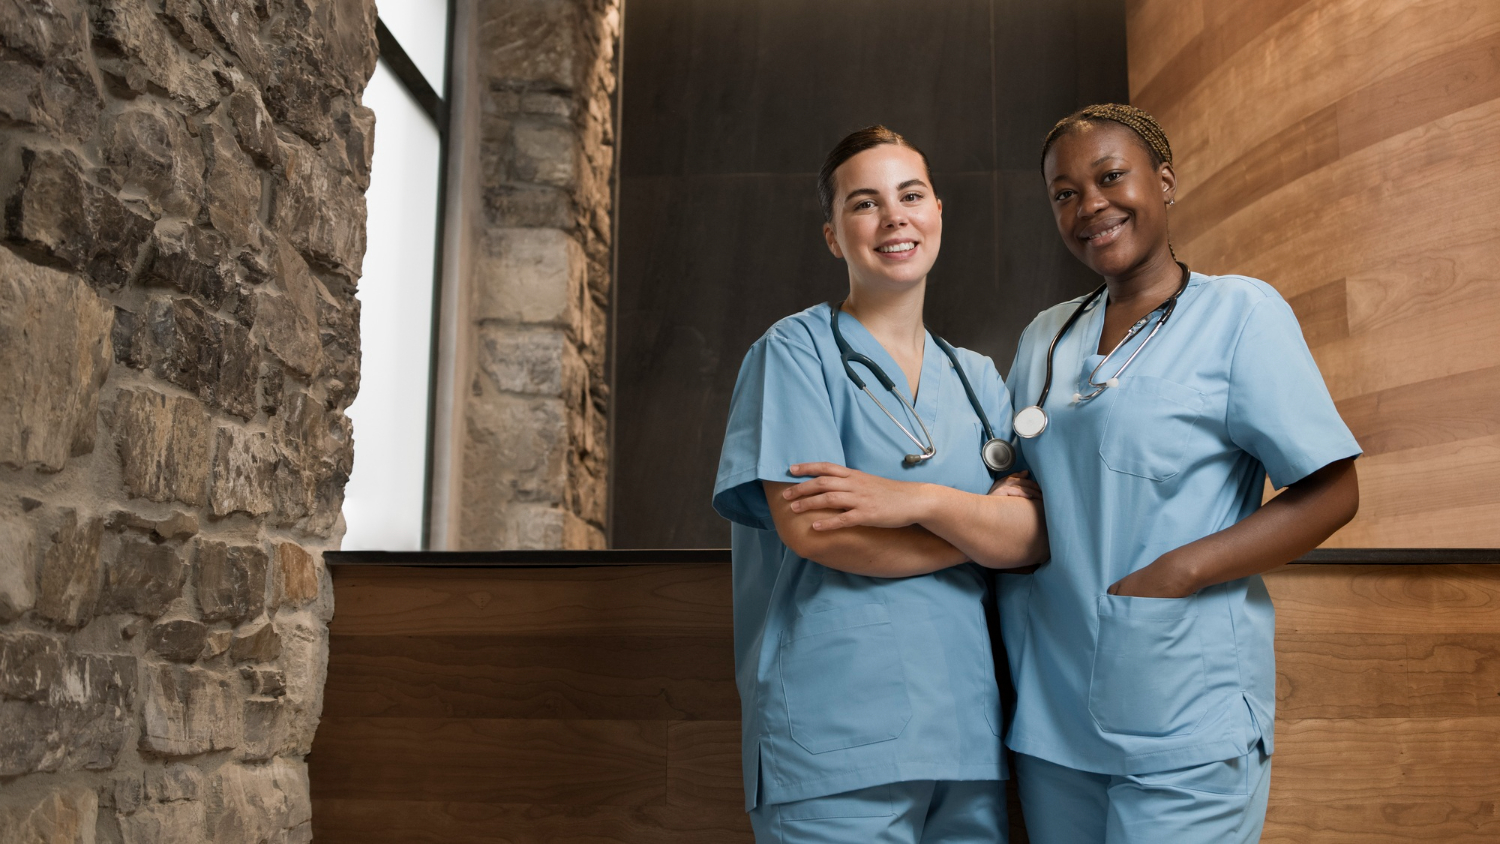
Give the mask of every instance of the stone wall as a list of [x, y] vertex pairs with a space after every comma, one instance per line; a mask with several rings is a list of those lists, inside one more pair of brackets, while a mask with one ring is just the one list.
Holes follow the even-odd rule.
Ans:
[[310, 839], [306, 754], [320, 713], [332, 595], [320, 552], [338, 543], [342, 492], [352, 461], [352, 436], [343, 413], [358, 385], [358, 305], [353, 296], [364, 246], [364, 206], [375, 118], [359, 99], [375, 63], [374, 8], [368, 0], [10, 0], [0, 4], [0, 376], [0, 842], [284, 842]]
[[476, 41], [482, 122], [479, 130], [483, 215], [469, 311], [473, 363], [463, 401], [463, 436], [458, 543], [463, 548], [597, 548], [604, 547], [608, 448], [607, 315], [610, 295], [617, 61], [621, 0], [510, 0], [479, 5]]

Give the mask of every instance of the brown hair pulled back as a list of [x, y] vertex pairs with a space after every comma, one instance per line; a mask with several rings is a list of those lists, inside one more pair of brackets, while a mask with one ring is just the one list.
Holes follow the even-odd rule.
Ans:
[[1047, 136], [1042, 147], [1039, 165], [1044, 171], [1047, 152], [1057, 139], [1083, 126], [1099, 121], [1111, 121], [1131, 129], [1140, 139], [1151, 156], [1153, 165], [1158, 167], [1164, 163], [1172, 164], [1172, 151], [1166, 135], [1159, 123], [1146, 111], [1128, 104], [1107, 103], [1087, 106], [1057, 122]]
[[931, 168], [926, 154], [900, 134], [880, 124], [876, 124], [853, 132], [843, 138], [828, 154], [819, 172], [817, 184], [818, 197], [826, 222], [831, 222], [834, 197], [834, 172], [847, 160], [860, 153], [881, 145], [892, 144], [910, 149], [920, 156], [931, 182]]

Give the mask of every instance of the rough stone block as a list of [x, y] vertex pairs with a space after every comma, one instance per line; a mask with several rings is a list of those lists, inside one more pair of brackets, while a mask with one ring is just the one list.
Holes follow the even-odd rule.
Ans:
[[219, 542], [205, 541], [200, 543], [197, 555], [197, 595], [203, 618], [209, 621], [224, 621], [241, 622], [261, 614], [265, 608], [269, 559], [264, 549], [258, 546], [231, 546]]
[[34, 526], [21, 518], [7, 516], [0, 519], [0, 623], [11, 622], [28, 611], [36, 604], [37, 590], [37, 557], [38, 549]]
[[261, 204], [262, 182], [260, 173], [238, 145], [233, 136], [228, 130], [214, 123], [205, 123], [202, 128], [204, 155], [208, 169], [206, 174], [208, 215], [212, 225], [237, 246], [257, 245], [262, 239], [259, 215]]
[[521, 523], [515, 526], [526, 530], [525, 544], [512, 544], [508, 539], [516, 532], [502, 527], [505, 519], [496, 520], [494, 515], [506, 512], [512, 502], [540, 502], [544, 510], [563, 499], [567, 485], [566, 458], [568, 449], [567, 410], [563, 400], [490, 393], [471, 398], [467, 410], [463, 489], [465, 542], [471, 547], [539, 548], [562, 547], [558, 544], [541, 544], [540, 534]]
[[270, 32], [273, 51], [271, 70], [264, 86], [267, 105], [278, 122], [315, 144], [329, 139], [333, 127], [327, 118], [332, 98], [360, 91], [373, 72], [376, 58], [375, 15], [373, 4], [356, 2], [301, 2], [286, 3], [287, 13], [273, 21]]
[[77, 270], [86, 273], [96, 285], [112, 288], [123, 284], [135, 266], [141, 247], [149, 241], [154, 221], [122, 202], [115, 194], [88, 180], [74, 154], [26, 149], [22, 154], [23, 175], [16, 194], [6, 205], [6, 236], [39, 246]]
[[115, 403], [114, 430], [122, 465], [124, 485], [131, 495], [159, 502], [177, 500], [190, 505], [205, 503], [209, 466], [209, 417], [200, 404], [192, 399], [166, 395], [149, 390], [121, 390]]
[[161, 803], [186, 800], [198, 800], [202, 794], [205, 782], [205, 776], [201, 770], [191, 764], [175, 763], [159, 767], [151, 767], [146, 769], [144, 778], [145, 792], [150, 799]]
[[565, 396], [565, 359], [570, 357], [576, 360], [577, 355], [562, 329], [487, 323], [480, 328], [479, 366], [488, 376], [496, 389], [507, 392], [549, 396]]
[[182, 539], [189, 538], [197, 533], [199, 525], [196, 514], [174, 511], [164, 518], [159, 519], [146, 517], [129, 511], [117, 510], [110, 515], [106, 522], [106, 528], [116, 531], [132, 530], [150, 534], [159, 540]]
[[288, 368], [306, 377], [319, 372], [322, 347], [317, 324], [314, 317], [300, 309], [290, 298], [262, 289], [256, 289], [247, 299], [247, 310], [258, 334], [264, 338], [267, 349]]
[[365, 237], [366, 209], [363, 194], [353, 181], [331, 166], [318, 150], [306, 144], [291, 142], [284, 145], [286, 181], [278, 184], [273, 194], [271, 213], [272, 224], [312, 265], [360, 273], [366, 244]]
[[140, 279], [141, 283], [167, 286], [200, 299], [214, 309], [220, 307], [238, 284], [237, 263], [232, 259], [230, 244], [224, 236], [213, 230], [179, 221], [162, 223], [154, 232], [150, 259], [144, 267]]
[[148, 805], [129, 815], [120, 815], [118, 819], [122, 844], [199, 844], [210, 839], [206, 837], [205, 808], [201, 802], [184, 802], [161, 802]]
[[93, 450], [99, 394], [111, 362], [110, 338], [113, 310], [77, 277], [32, 264], [0, 247], [0, 463], [16, 466], [36, 464], [49, 471], [61, 470], [69, 457]]
[[576, 85], [581, 71], [577, 64], [580, 29], [579, 10], [575, 4], [544, 0], [514, 0], [503, 4], [485, 4], [481, 6], [480, 54], [485, 56], [485, 75], [494, 83], [510, 83], [551, 90], [572, 90]]
[[201, 61], [181, 50], [149, 5], [131, 0], [103, 0], [89, 8], [95, 36], [107, 52], [100, 56], [100, 68], [119, 78], [133, 91], [144, 94], [150, 92], [153, 86], [164, 90], [175, 100], [195, 110], [201, 110], [217, 102], [222, 94], [213, 73], [214, 65], [206, 60]]
[[98, 797], [95, 791], [82, 785], [64, 785], [32, 801], [0, 809], [0, 840], [8, 844], [95, 844], [98, 818]]
[[101, 586], [100, 545], [103, 533], [102, 519], [89, 519], [80, 524], [76, 512], [70, 510], [65, 513], [58, 529], [45, 553], [35, 611], [46, 618], [67, 627], [80, 627], [93, 617]]
[[133, 341], [132, 357], [146, 362], [154, 374], [247, 420], [256, 413], [256, 390], [260, 367], [260, 352], [245, 326], [216, 317], [192, 298], [152, 301]]
[[145, 670], [144, 703], [140, 746], [142, 751], [172, 757], [188, 756], [236, 747], [242, 741], [244, 726], [241, 696], [236, 684], [226, 677], [198, 668], [175, 665], [160, 665]]
[[273, 622], [281, 639], [282, 653], [279, 663], [284, 674], [285, 697], [284, 723], [287, 753], [296, 757], [310, 752], [315, 729], [322, 711], [328, 656], [328, 631], [325, 624], [305, 613], [290, 616], [279, 614]]
[[181, 117], [174, 114], [165, 115], [149, 109], [134, 109], [115, 115], [104, 127], [104, 157], [116, 176], [122, 180], [134, 198], [140, 199], [159, 212], [194, 219], [201, 205], [204, 189], [203, 177], [205, 162], [198, 140], [190, 135]]
[[30, 0], [30, 2], [10, 2], [0, 5], [0, 44], [37, 64], [78, 57], [87, 47], [87, 23], [84, 3], [79, 0]]
[[374, 147], [374, 134], [376, 119], [373, 110], [359, 105], [343, 115], [337, 124], [338, 130], [344, 139], [346, 157], [357, 185], [363, 190], [368, 190]]
[[210, 503], [215, 516], [226, 516], [236, 511], [258, 516], [270, 512], [274, 504], [272, 494], [279, 457], [269, 434], [222, 426], [218, 432], [210, 485]]
[[204, 623], [191, 619], [177, 619], [157, 623], [150, 628], [147, 638], [147, 647], [165, 659], [176, 662], [193, 662], [203, 651], [207, 641], [208, 631]]
[[567, 191], [553, 186], [517, 184], [486, 184], [483, 195], [487, 223], [493, 226], [569, 229], [574, 225], [574, 212], [571, 197]]
[[342, 499], [342, 490], [351, 470], [353, 458], [351, 424], [346, 416], [329, 413], [322, 403], [300, 390], [286, 394], [284, 405], [273, 422], [273, 432], [282, 460], [280, 470], [275, 474], [273, 499], [276, 505], [276, 523], [280, 525], [297, 524], [311, 532], [324, 532], [333, 525], [325, 518], [339, 509]]
[[[0, 56], [0, 115], [19, 124], [29, 124], [54, 137], [81, 142], [92, 133], [103, 104], [97, 84], [78, 55], [73, 61], [59, 60], [37, 66], [13, 56]], [[17, 5], [10, 5], [7, 10], [18, 9]]]
[[241, 628], [236, 634], [230, 648], [231, 659], [236, 662], [272, 662], [281, 655], [281, 643], [279, 633], [269, 621], [262, 621]]
[[245, 85], [229, 97], [227, 111], [241, 149], [259, 165], [268, 169], [279, 166], [282, 161], [280, 143], [276, 136], [275, 127], [257, 89], [251, 85]]
[[256, 842], [285, 840], [287, 832], [309, 822], [312, 817], [306, 764], [277, 758], [265, 764], [245, 765], [231, 763], [221, 767], [209, 781], [205, 797], [208, 825], [208, 839], [217, 842]]
[[233, 630], [209, 630], [201, 657], [205, 660], [210, 660], [218, 657], [226, 653], [231, 643]]
[[66, 651], [62, 640], [39, 633], [0, 634], [0, 720], [7, 728], [0, 731], [0, 778], [33, 772], [83, 768], [97, 769], [113, 767], [124, 742], [135, 697], [136, 660], [130, 657], [71, 654]]
[[275, 570], [273, 586], [273, 606], [298, 606], [318, 598], [319, 577], [316, 560], [304, 549], [294, 543], [277, 543], [275, 547]]
[[578, 140], [574, 127], [568, 122], [558, 119], [533, 119], [521, 119], [514, 123], [511, 136], [513, 146], [512, 180], [516, 181], [549, 185], [565, 189], [575, 187], [577, 180], [579, 151]]
[[105, 583], [97, 611], [100, 615], [118, 612], [131, 613], [152, 618], [159, 617], [181, 594], [188, 570], [177, 548], [171, 545], [155, 543], [143, 538], [123, 537], [105, 567]]
[[554, 229], [523, 229], [509, 228], [492, 231], [487, 239], [486, 249], [477, 272], [477, 318], [554, 325], [576, 329], [580, 318], [587, 265], [581, 246], [565, 232]]

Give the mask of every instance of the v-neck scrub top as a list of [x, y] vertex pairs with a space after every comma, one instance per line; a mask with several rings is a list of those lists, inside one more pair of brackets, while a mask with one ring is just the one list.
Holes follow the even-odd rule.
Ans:
[[[761, 482], [797, 482], [787, 471], [793, 463], [827, 461], [891, 479], [932, 482], [983, 495], [993, 483], [980, 457], [982, 428], [950, 361], [928, 334], [915, 406], [932, 435], [937, 455], [910, 469], [901, 460], [917, 448], [845, 374], [832, 333], [825, 303], [780, 321], [751, 347], [738, 374], [713, 497], [714, 508], [731, 521], [736, 673], [742, 706], [745, 807], [814, 798], [894, 782], [917, 780], [1003, 780], [1002, 716], [985, 613], [991, 594], [986, 572], [972, 563], [908, 578], [877, 578], [843, 572], [800, 557], [782, 542], [773, 524]], [[991, 422], [1009, 434], [1009, 396], [992, 360], [959, 348], [959, 358]], [[855, 318], [841, 314], [840, 328], [852, 349], [875, 360], [910, 398], [900, 367]], [[921, 429], [899, 403], [856, 363], [857, 371], [889, 410], [914, 432]]]
[[[1262, 742], [1272, 752], [1275, 690], [1273, 605], [1259, 575], [1220, 584], [1179, 600], [1108, 595], [1108, 586], [1177, 548], [1237, 523], [1260, 507], [1266, 476], [1278, 489], [1361, 450], [1338, 414], [1289, 306], [1272, 287], [1254, 278], [1192, 274], [1171, 318], [1113, 386], [1091, 400], [1072, 401], [1102, 357], [1097, 352], [1106, 307], [1101, 296], [1057, 344], [1047, 429], [1038, 437], [1019, 441], [1025, 459], [1042, 489], [1052, 558], [1031, 577], [999, 577], [1002, 631], [1019, 700], [1007, 742], [1013, 750], [1075, 769], [1113, 775], [1150, 773], [1240, 757]], [[1040, 313], [1023, 334], [1010, 377], [1016, 411], [1035, 402], [1042, 386], [1047, 346], [1081, 299]], [[1099, 372], [1099, 383], [1109, 377], [1150, 332], [1149, 325]]]

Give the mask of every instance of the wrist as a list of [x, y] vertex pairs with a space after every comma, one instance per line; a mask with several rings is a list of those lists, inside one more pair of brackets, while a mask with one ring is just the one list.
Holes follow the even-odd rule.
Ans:
[[918, 483], [913, 491], [910, 514], [913, 524], [926, 525], [941, 508], [942, 494], [946, 487], [929, 483]]
[[1193, 595], [1203, 588], [1200, 567], [1193, 555], [1180, 553], [1180, 549], [1164, 555], [1157, 560], [1155, 564], [1162, 572], [1173, 593], [1183, 596]]

